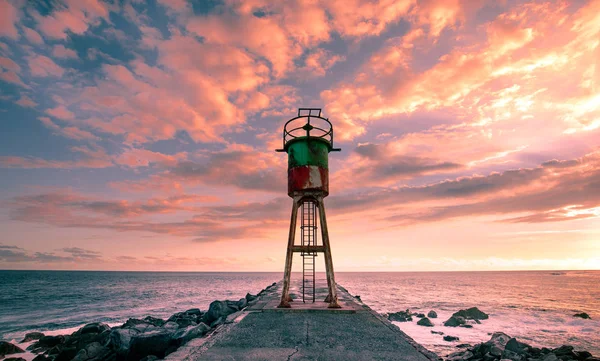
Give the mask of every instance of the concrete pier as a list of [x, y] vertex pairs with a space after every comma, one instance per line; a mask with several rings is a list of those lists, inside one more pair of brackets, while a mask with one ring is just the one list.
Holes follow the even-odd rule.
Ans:
[[293, 281], [290, 294], [294, 300], [290, 309], [277, 308], [281, 291], [281, 282], [264, 293], [257, 303], [236, 314], [229, 318], [227, 324], [221, 326], [209, 337], [193, 340], [165, 359], [173, 361], [178, 360], [192, 361], [197, 360], [397, 360], [426, 361], [439, 360], [438, 356], [425, 349], [396, 327], [350, 294], [342, 286], [337, 288], [341, 309], [329, 309], [323, 300], [327, 295], [327, 286], [324, 279], [317, 284], [317, 303], [303, 303], [301, 299], [301, 281]]

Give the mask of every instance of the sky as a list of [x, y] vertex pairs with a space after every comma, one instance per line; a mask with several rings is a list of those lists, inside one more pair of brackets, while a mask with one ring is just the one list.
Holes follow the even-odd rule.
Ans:
[[267, 1], [261, 0], [48, 1], [0, 0], [0, 269], [208, 271], [283, 271], [292, 200], [287, 196], [287, 159], [280, 149], [282, 126], [302, 107], [321, 107], [335, 128], [335, 143], [343, 151], [330, 154], [330, 196], [325, 200], [335, 271], [438, 271], [564, 269], [600, 269], [600, 1], [314, 0]]

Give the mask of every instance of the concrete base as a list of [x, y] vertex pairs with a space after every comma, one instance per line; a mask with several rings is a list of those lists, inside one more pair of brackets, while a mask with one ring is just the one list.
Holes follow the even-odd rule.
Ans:
[[299, 291], [300, 282], [294, 282], [290, 294], [294, 299], [289, 309], [278, 308], [281, 284], [262, 296], [258, 303], [248, 308], [221, 331], [207, 339], [192, 340], [184, 349], [168, 356], [166, 360], [355, 360], [395, 360], [428, 361], [440, 359], [436, 355], [426, 350], [389, 322], [352, 296], [344, 289], [338, 286], [338, 298], [342, 309], [327, 309], [328, 304], [322, 301], [327, 294], [327, 284], [319, 286], [318, 300], [314, 303], [303, 303]]

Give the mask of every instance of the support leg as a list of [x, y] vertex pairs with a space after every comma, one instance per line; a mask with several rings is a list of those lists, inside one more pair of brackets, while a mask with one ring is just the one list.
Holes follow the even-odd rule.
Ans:
[[341, 308], [338, 302], [335, 279], [328, 232], [327, 224], [326, 220], [325, 209], [323, 202], [323, 198], [319, 196], [318, 202], [320, 222], [321, 224], [322, 239], [324, 248], [324, 253], [326, 272], [328, 287], [329, 291], [325, 302], [329, 302], [328, 308]]
[[288, 241], [284, 274], [282, 295], [280, 303], [277, 308], [290, 308], [290, 302], [292, 301], [289, 295], [290, 280], [291, 276], [293, 254], [292, 249], [294, 245], [295, 233], [296, 229], [297, 213], [300, 199], [295, 197], [293, 200], [293, 204], [292, 208], [290, 226]]

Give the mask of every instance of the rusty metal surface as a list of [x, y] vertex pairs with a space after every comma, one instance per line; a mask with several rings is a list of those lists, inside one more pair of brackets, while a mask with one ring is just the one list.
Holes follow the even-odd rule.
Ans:
[[298, 166], [300, 167], [295, 167], [288, 170], [288, 194], [292, 197], [296, 195], [301, 195], [307, 191], [317, 191], [321, 192], [322, 196], [327, 196], [329, 193], [329, 184], [328, 169], [316, 166]]

